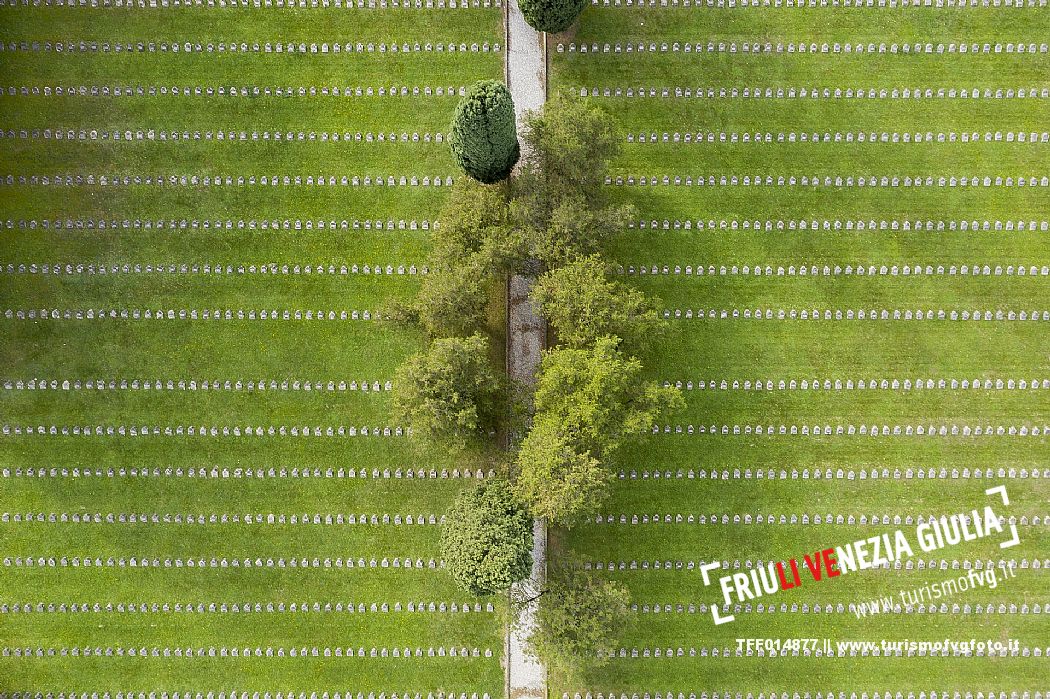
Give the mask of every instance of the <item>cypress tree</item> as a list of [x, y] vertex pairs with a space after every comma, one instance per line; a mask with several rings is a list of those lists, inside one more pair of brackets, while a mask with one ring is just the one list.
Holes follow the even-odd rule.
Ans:
[[516, 132], [514, 104], [510, 92], [504, 84], [498, 81], [489, 80], [476, 83], [457, 107], [452, 121], [450, 142], [452, 151], [462, 169], [471, 177], [485, 184], [491, 184], [507, 178], [519, 158], [520, 152]]
[[535, 29], [542, 32], [557, 33], [568, 29], [576, 20], [588, 3], [588, 0], [519, 0], [519, 6], [527, 23]]

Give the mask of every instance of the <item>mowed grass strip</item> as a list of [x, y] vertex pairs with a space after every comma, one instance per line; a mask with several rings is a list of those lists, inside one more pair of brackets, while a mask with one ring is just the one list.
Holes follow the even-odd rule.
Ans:
[[[144, 183], [146, 176], [198, 176], [203, 183], [203, 177], [230, 176], [234, 184], [206, 188], [202, 185], [139, 185], [64, 187], [30, 186], [5, 189], [5, 198], [11, 218], [66, 219], [76, 216], [113, 221], [139, 219], [234, 221], [266, 218], [270, 220], [303, 219], [318, 217], [392, 221], [422, 219], [435, 220], [447, 193], [444, 178], [452, 171], [411, 173], [346, 171], [335, 167], [321, 172], [302, 171], [275, 172], [270, 170], [235, 173], [217, 167], [196, 172], [178, 173], [169, 171], [131, 172], [111, 169], [94, 175], [141, 177]], [[414, 174], [419, 176], [442, 177], [442, 187], [397, 185], [402, 175], [407, 178]], [[299, 175], [304, 185], [261, 185], [262, 175], [294, 178]], [[365, 176], [395, 177], [395, 186], [363, 186]], [[357, 187], [339, 184], [343, 175], [351, 178], [358, 175], [362, 184]], [[326, 185], [305, 185], [308, 176], [318, 177], [324, 175]], [[255, 175], [257, 185], [236, 185], [237, 177], [248, 178]], [[346, 215], [338, 217], [326, 214], [333, 211], [348, 211]], [[336, 178], [336, 185], [327, 184], [330, 176]]]
[[[847, 509], [851, 512], [880, 513], [892, 502], [895, 510], [930, 512], [998, 504], [984, 490], [1005, 484], [1012, 504], [1003, 515], [1037, 511], [1047, 506], [1046, 497], [1050, 484], [1042, 478], [920, 479], [915, 477], [920, 468], [925, 475], [930, 466], [924, 468], [908, 465], [859, 464], [855, 465], [830, 464], [784, 465], [772, 469], [777, 476], [783, 470], [785, 474], [798, 473], [796, 477], [783, 480], [756, 479], [758, 467], [718, 467], [711, 465], [690, 466], [693, 471], [718, 472], [752, 471], [751, 479], [669, 478], [618, 481], [604, 510], [610, 513], [677, 512], [684, 509], [712, 509], [714, 504], [728, 512], [747, 512], [756, 506], [756, 499], [824, 512]], [[890, 470], [888, 478], [859, 480], [859, 470], [869, 471], [874, 468]], [[829, 468], [832, 472], [853, 470], [855, 479], [826, 480], [823, 476]], [[975, 466], [937, 464], [935, 470], [962, 471], [964, 467], [975, 472]], [[906, 480], [894, 479], [893, 473], [899, 470], [902, 478], [911, 469], [913, 477]], [[810, 469], [811, 475], [806, 480], [801, 477], [801, 469]], [[823, 477], [816, 480], [814, 472], [819, 469]]]
[[[302, 690], [322, 692], [338, 686], [339, 691], [387, 692], [419, 689], [420, 693], [447, 691], [498, 695], [503, 685], [503, 672], [492, 658], [452, 657], [373, 658], [368, 655], [372, 646], [347, 638], [347, 648], [365, 647], [366, 657], [342, 658], [309, 657], [259, 658], [146, 658], [114, 657], [17, 659], [3, 658], [0, 668], [14, 687], [69, 687], [72, 682], [79, 686], [164, 688], [173, 691], [230, 691], [231, 686], [251, 692]], [[236, 644], [254, 649], [258, 644]], [[402, 647], [416, 647], [407, 643]]]
[[335, 9], [318, 11], [310, 9], [262, 9], [232, 12], [171, 8], [151, 8], [147, 10], [80, 7], [70, 8], [25, 7], [6, 12], [6, 22], [0, 36], [5, 42], [57, 41], [140, 42], [196, 43], [200, 41], [250, 43], [328, 42], [397, 43], [455, 42], [502, 43], [502, 14], [499, 8], [466, 8], [453, 11], [374, 10]]
[[[442, 82], [443, 95], [436, 94], [437, 85], [420, 85], [383, 80], [382, 87], [432, 87], [432, 95], [378, 95], [378, 84], [373, 95], [344, 95], [344, 87], [350, 86], [350, 75], [329, 87], [339, 87], [341, 95], [322, 95], [319, 87], [314, 95], [279, 96], [274, 95], [240, 96], [238, 87], [247, 85], [242, 81], [237, 83], [238, 95], [217, 95], [210, 96], [183, 95], [181, 90], [196, 83], [179, 82], [180, 94], [116, 96], [64, 95], [0, 96], [4, 129], [93, 128], [147, 129], [152, 128], [205, 130], [223, 128], [227, 130], [305, 130], [396, 132], [434, 132], [447, 130], [458, 96], [446, 92], [448, 86], [457, 90], [462, 85]], [[122, 89], [130, 85], [121, 80]]]
[[762, 41], [790, 40], [794, 37], [809, 38], [817, 43], [837, 41], [854, 43], [929, 42], [1002, 43], [1024, 41], [1041, 42], [1050, 23], [1045, 12], [1038, 8], [1019, 10], [989, 7], [946, 8], [942, 7], [874, 8], [859, 7], [780, 8], [654, 7], [616, 8], [590, 7], [584, 11], [575, 37], [577, 41], [626, 42], [637, 36], [654, 41], [692, 40], [696, 42], [728, 39]]
[[[656, 230], [639, 228], [609, 240], [606, 250], [623, 267], [664, 266], [694, 267], [694, 279], [681, 275], [668, 280], [638, 282], [659, 286], [672, 284], [699, 288], [741, 283], [745, 280], [718, 276], [719, 267], [763, 266], [772, 266], [774, 277], [788, 288], [798, 279], [798, 267], [815, 265], [845, 268], [863, 265], [867, 274], [869, 266], [921, 266], [924, 274], [912, 280], [920, 284], [979, 285], [994, 279], [962, 276], [961, 266], [1006, 266], [1036, 266], [1040, 272], [1045, 260], [1045, 232], [1028, 229], [1031, 219], [998, 219], [1002, 229], [1009, 220], [1017, 229], [1019, 220], [1024, 222], [1026, 231], [992, 230], [959, 230], [962, 219], [952, 211], [945, 210], [939, 220], [944, 230], [924, 230], [929, 218], [913, 216], [908, 211], [881, 211], [876, 221], [893, 220], [898, 229], [868, 230], [871, 218], [861, 214], [838, 219], [839, 230], [830, 230], [832, 223], [819, 212], [812, 212], [803, 219], [794, 219], [795, 230], [788, 229], [788, 219], [750, 217], [736, 220], [736, 230], [719, 228], [722, 218], [715, 221], [716, 229], [708, 229], [707, 212], [700, 212], [697, 219], [689, 219], [692, 230]], [[872, 283], [871, 277], [857, 275], [833, 277], [839, 283], [848, 286], [851, 282]], [[926, 278], [925, 267], [945, 267], [948, 275]], [[779, 267], [796, 266], [796, 279], [779, 276]], [[784, 221], [784, 228], [765, 231], [765, 221]], [[904, 220], [912, 227], [921, 223], [922, 230], [902, 230]], [[986, 214], [976, 217], [979, 226], [990, 219]], [[698, 220], [704, 222], [705, 230], [694, 229]], [[863, 221], [866, 230], [856, 230], [858, 221]], [[948, 230], [949, 221], [956, 223], [956, 231]], [[957, 268], [954, 280], [949, 272], [952, 265]], [[696, 268], [703, 266], [704, 276], [696, 275]], [[799, 229], [799, 220], [806, 221], [806, 230]], [[708, 268], [715, 265], [717, 273], [712, 277]], [[845, 230], [848, 220], [855, 230]], [[756, 219], [762, 230], [753, 230]], [[818, 230], [812, 228], [812, 221], [818, 221]], [[891, 282], [883, 275], [874, 279]], [[829, 231], [822, 227], [827, 219]], [[750, 229], [742, 228], [746, 220]]]
[[[232, 219], [226, 210], [200, 211], [194, 219], [187, 219], [187, 228], [168, 226], [172, 218], [149, 217], [150, 230], [144, 229], [142, 216], [137, 229], [44, 229], [40, 218], [35, 228], [8, 228], [4, 233], [4, 249], [0, 252], [0, 265], [206, 265], [223, 267], [223, 275], [216, 275], [217, 281], [227, 279], [226, 267], [276, 265], [358, 265], [361, 271], [364, 266], [416, 264], [419, 272], [425, 259], [429, 233], [421, 228], [424, 221], [430, 224], [430, 218], [412, 218], [417, 224], [416, 230], [397, 228], [403, 218], [394, 219], [395, 230], [376, 230], [369, 212], [357, 212], [340, 207], [328, 210], [283, 212], [271, 216], [247, 213], [251, 218]], [[127, 212], [101, 213], [107, 223], [117, 219], [118, 225], [128, 216]], [[189, 228], [189, 220], [198, 220], [197, 228]], [[158, 219], [164, 222], [164, 228], [153, 228]], [[255, 221], [254, 229], [239, 221]], [[317, 221], [325, 221], [325, 229], [317, 228]], [[328, 227], [333, 220], [337, 223], [334, 231]], [[72, 218], [77, 212], [61, 212]], [[370, 229], [365, 229], [363, 219], [369, 221]], [[226, 221], [231, 221], [231, 229], [224, 228]], [[301, 222], [296, 230], [294, 220]]]

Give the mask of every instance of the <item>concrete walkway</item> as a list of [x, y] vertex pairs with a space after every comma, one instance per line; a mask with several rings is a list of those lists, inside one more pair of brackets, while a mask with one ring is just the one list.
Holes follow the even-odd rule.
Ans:
[[[504, 0], [508, 2], [506, 22], [506, 80], [515, 103], [519, 132], [524, 112], [541, 109], [546, 99], [546, 62], [544, 37], [526, 23], [515, 0]], [[528, 385], [534, 384], [546, 333], [545, 323], [534, 310], [528, 297], [535, 279], [527, 276], [513, 276], [508, 286], [508, 317], [507, 350], [508, 372], [512, 378]], [[520, 614], [507, 639], [507, 694], [510, 699], [547, 699], [546, 669], [524, 653], [524, 642], [534, 624], [535, 602]], [[511, 595], [526, 599], [536, 596], [544, 587], [546, 575], [546, 523], [542, 520], [534, 520], [533, 566], [531, 577], [517, 586]]]

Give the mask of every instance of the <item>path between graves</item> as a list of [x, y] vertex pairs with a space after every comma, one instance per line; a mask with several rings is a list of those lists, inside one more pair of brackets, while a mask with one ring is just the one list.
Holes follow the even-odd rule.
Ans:
[[[506, 28], [506, 79], [514, 101], [519, 127], [525, 112], [541, 109], [546, 99], [546, 62], [544, 38], [526, 23], [516, 0], [507, 3]], [[508, 325], [507, 354], [508, 372], [513, 379], [532, 385], [534, 381], [544, 343], [545, 326], [528, 299], [534, 278], [514, 275], [508, 286]], [[524, 641], [534, 623], [534, 604], [525, 608], [508, 632], [507, 645], [507, 694], [510, 699], [546, 699], [546, 669], [524, 652]], [[536, 519], [534, 526], [533, 566], [530, 578], [519, 585], [517, 592], [528, 598], [534, 597], [543, 588], [546, 571], [546, 522]]]

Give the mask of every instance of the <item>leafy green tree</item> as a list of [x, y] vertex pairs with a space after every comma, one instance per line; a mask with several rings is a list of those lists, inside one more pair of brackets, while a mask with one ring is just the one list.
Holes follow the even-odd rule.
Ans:
[[480, 182], [491, 184], [507, 178], [520, 156], [519, 143], [517, 138], [514, 103], [507, 87], [499, 81], [487, 80], [475, 83], [457, 107], [451, 125], [450, 143], [453, 154], [466, 174]]
[[538, 598], [534, 629], [527, 642], [527, 650], [569, 685], [579, 683], [590, 673], [606, 665], [610, 658], [603, 653], [614, 645], [625, 629], [630, 626], [632, 619], [629, 609], [629, 593], [621, 583], [600, 577], [577, 566], [552, 567], [548, 574], [548, 579], [544, 591]]
[[613, 118], [593, 102], [575, 95], [570, 91], [562, 91], [546, 104], [541, 112], [529, 112], [525, 117], [522, 137], [529, 155], [517, 180], [518, 196], [528, 199], [527, 209], [545, 219], [565, 198], [574, 197], [598, 209], [606, 200], [603, 188], [609, 161], [620, 151], [620, 138]]
[[489, 301], [489, 289], [485, 279], [488, 269], [478, 260], [468, 258], [455, 267], [434, 271], [423, 279], [417, 296], [405, 318], [417, 321], [431, 338], [458, 336], [463, 337], [477, 333], [485, 326]]
[[460, 178], [456, 183], [440, 215], [441, 225], [431, 232], [432, 247], [429, 257], [430, 274], [423, 278], [419, 293], [411, 304], [399, 312], [388, 313], [398, 320], [411, 320], [420, 324], [430, 337], [468, 336], [484, 328], [492, 292], [500, 276], [518, 266], [528, 253], [525, 240], [519, 229], [510, 225], [506, 186], [481, 184], [469, 178]]
[[441, 550], [449, 572], [459, 585], [474, 595], [488, 595], [506, 591], [514, 583], [528, 577], [532, 567], [533, 525], [532, 518], [521, 503], [514, 496], [508, 483], [499, 479], [488, 479], [463, 493], [453, 504], [447, 513], [442, 529]]
[[519, 5], [526, 22], [535, 29], [541, 32], [558, 33], [570, 27], [576, 20], [588, 3], [588, 0], [520, 0]]
[[504, 185], [485, 185], [468, 178], [460, 178], [456, 183], [440, 214], [441, 225], [433, 231], [431, 238], [434, 244], [431, 260], [435, 267], [446, 269], [462, 265], [466, 258], [476, 262], [484, 268], [486, 275], [503, 274], [525, 258], [528, 252], [522, 234], [511, 224], [508, 201], [508, 188]]
[[519, 474], [516, 483], [517, 491], [528, 501], [533, 512], [538, 517], [548, 519], [556, 524], [570, 525], [584, 516], [595, 512], [607, 497], [614, 477], [612, 470], [605, 467], [590, 452], [582, 451], [572, 436], [564, 431], [564, 427], [551, 419], [534, 424], [518, 453]]
[[506, 403], [504, 381], [490, 363], [488, 340], [479, 335], [463, 338], [443, 338], [433, 341], [427, 350], [411, 357], [397, 370], [394, 381], [393, 410], [395, 420], [412, 428], [414, 434], [428, 440], [440, 441], [455, 446], [464, 446], [474, 438], [483, 437], [496, 428]]
[[555, 330], [560, 341], [569, 347], [578, 348], [592, 345], [602, 336], [615, 336], [623, 339], [623, 344], [635, 351], [646, 346], [665, 329], [666, 324], [658, 315], [650, 299], [639, 290], [605, 279], [605, 264], [598, 256], [592, 256], [572, 261], [563, 267], [552, 269], [539, 278], [532, 292], [533, 299], [543, 315]]
[[517, 489], [538, 517], [546, 517], [558, 524], [569, 525], [600, 507], [610, 479], [609, 459], [626, 441], [649, 432], [662, 416], [685, 406], [680, 391], [642, 380], [642, 365], [637, 359], [623, 356], [617, 349], [619, 338], [602, 337], [589, 349], [558, 348], [544, 352], [535, 393], [533, 426], [522, 442], [517, 459]]
[[578, 257], [594, 253], [603, 239], [624, 229], [636, 213], [629, 205], [607, 206], [604, 184], [609, 160], [619, 152], [619, 138], [612, 118], [591, 102], [565, 91], [546, 104], [542, 112], [527, 114], [522, 138], [530, 154], [514, 181], [514, 193], [511, 206], [511, 218], [529, 239], [534, 256], [550, 267], [562, 265]]
[[581, 195], [565, 195], [552, 210], [546, 224], [532, 230], [530, 236], [532, 253], [549, 268], [565, 265], [581, 257], [597, 253], [602, 242], [609, 237], [624, 230], [634, 215], [634, 208], [629, 205], [595, 208]]

